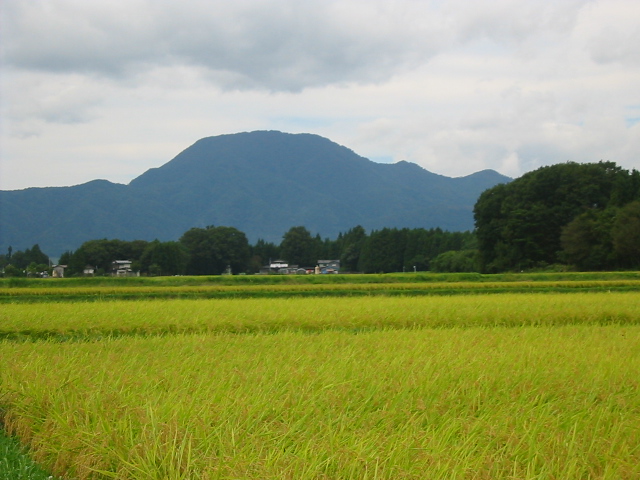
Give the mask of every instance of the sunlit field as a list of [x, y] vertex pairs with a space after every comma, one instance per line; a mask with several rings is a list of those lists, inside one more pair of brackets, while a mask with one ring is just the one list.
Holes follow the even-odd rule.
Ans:
[[0, 411], [6, 432], [27, 446], [31, 457], [52, 474], [71, 479], [442, 479], [640, 479], [640, 292], [512, 293], [442, 296], [372, 296], [285, 298], [203, 299], [25, 303], [6, 303], [0, 309], [0, 358]]
[[56, 279], [36, 279], [18, 278], [0, 279], [0, 303], [25, 303], [61, 301], [88, 301], [193, 298], [261, 298], [400, 295], [404, 296], [476, 294], [480, 293], [581, 292], [640, 291], [640, 272], [573, 273], [539, 273], [484, 275], [474, 273], [454, 274], [432, 274], [428, 273], [408, 274], [350, 275], [271, 275], [192, 277], [144, 277], [118, 278], [108, 277]]
[[275, 333], [283, 331], [300, 331], [314, 332], [333, 329], [353, 331], [380, 329], [412, 329], [454, 327], [536, 326], [628, 324], [637, 324], [640, 313], [640, 293], [526, 294], [474, 295], [461, 296], [381, 297], [252, 299], [198, 300], [150, 300], [130, 301], [18, 304], [4, 304], [0, 316], [0, 336], [13, 339], [56, 338], [100, 338], [117, 335], [158, 335], [176, 333]]

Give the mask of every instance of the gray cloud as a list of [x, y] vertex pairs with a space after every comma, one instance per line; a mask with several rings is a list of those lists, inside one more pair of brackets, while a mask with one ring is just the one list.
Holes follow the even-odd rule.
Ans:
[[413, 13], [429, 10], [428, 4], [414, 5], [412, 9], [396, 9], [386, 3], [362, 2], [353, 9], [334, 1], [302, 2], [291, 0], [260, 2], [193, 1], [189, 2], [73, 2], [62, 0], [47, 2], [26, 2], [8, 0], [4, 13], [7, 43], [5, 48], [6, 62], [16, 68], [61, 72], [86, 72], [115, 77], [126, 76], [155, 66], [172, 65], [196, 65], [210, 70], [209, 77], [225, 88], [262, 88], [278, 91], [294, 91], [333, 83], [382, 81], [388, 79], [397, 69], [417, 64], [437, 53], [446, 35], [436, 22], [416, 23]]
[[588, 46], [590, 51], [591, 57], [595, 62], [606, 64], [614, 63], [640, 66], [640, 27], [625, 31], [611, 27], [606, 27], [598, 34], [591, 39]]
[[206, 68], [211, 81], [226, 89], [266, 89], [274, 91], [294, 91], [331, 84], [383, 82], [404, 69], [415, 67], [459, 44], [484, 38], [512, 48], [541, 33], [567, 34], [586, 0], [566, 0], [562, 2], [501, 0], [486, 2], [453, 1], [448, 3], [421, 1], [387, 2], [383, 1], [283, 0], [233, 2], [196, 0], [178, 2], [143, 0], [105, 2], [61, 0], [38, 2], [4, 0], [5, 62], [17, 68], [59, 72], [85, 72], [117, 78], [129, 76], [156, 66], [191, 65]]

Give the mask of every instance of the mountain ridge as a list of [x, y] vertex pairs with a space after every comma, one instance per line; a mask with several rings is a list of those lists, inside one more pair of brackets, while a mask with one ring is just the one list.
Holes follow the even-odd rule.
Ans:
[[284, 233], [292, 226], [303, 225], [313, 232], [332, 238], [359, 224], [368, 230], [389, 227], [429, 228], [439, 227], [445, 230], [468, 230], [473, 228], [472, 206], [482, 190], [512, 180], [490, 169], [456, 178], [436, 174], [406, 160], [393, 164], [379, 164], [358, 155], [350, 149], [315, 134], [292, 134], [273, 131], [257, 131], [201, 138], [163, 165], [149, 169], [125, 185], [100, 179], [69, 187], [46, 187], [0, 192], [0, 248], [22, 249], [38, 243], [43, 251], [57, 254], [78, 248], [85, 240], [100, 238], [175, 240], [189, 228], [210, 225], [227, 225], [241, 229], [253, 243], [259, 238], [278, 243]]

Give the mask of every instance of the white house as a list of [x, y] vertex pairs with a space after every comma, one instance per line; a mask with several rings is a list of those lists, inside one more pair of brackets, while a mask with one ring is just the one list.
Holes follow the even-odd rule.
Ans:
[[111, 274], [114, 276], [133, 276], [134, 274], [132, 270], [132, 261], [128, 260], [114, 260], [111, 265]]
[[63, 278], [64, 276], [64, 269], [67, 268], [67, 265], [54, 265], [52, 269], [52, 277], [55, 278]]

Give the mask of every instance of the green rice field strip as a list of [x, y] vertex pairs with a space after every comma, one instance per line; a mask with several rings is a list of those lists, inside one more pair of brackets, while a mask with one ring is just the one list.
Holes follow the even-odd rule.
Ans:
[[564, 292], [633, 291], [640, 292], [640, 280], [581, 280], [576, 279], [560, 281], [510, 281], [476, 282], [463, 281], [453, 282], [418, 282], [358, 283], [350, 284], [336, 283], [314, 284], [310, 283], [294, 284], [242, 284], [228, 285], [214, 284], [194, 286], [187, 285], [135, 286], [117, 285], [73, 286], [65, 288], [53, 288], [41, 282], [40, 287], [26, 287], [0, 288], [0, 303], [30, 302], [127, 300], [181, 298], [249, 298], [292, 297], [296, 296], [309, 297], [381, 295], [443, 295], [518, 292]]
[[486, 274], [472, 273], [432, 273], [428, 272], [408, 273], [374, 274], [303, 275], [239, 275], [148, 277], [70, 277], [62, 279], [14, 278], [0, 278], [0, 288], [58, 288], [62, 289], [85, 286], [121, 286], [134, 287], [149, 286], [156, 287], [222, 285], [240, 285], [347, 284], [404, 283], [471, 282], [477, 283], [492, 282], [585, 281], [640, 280], [640, 271], [622, 271], [620, 272], [559, 272]]
[[275, 334], [174, 335], [158, 337], [123, 337], [90, 342], [0, 342], [4, 367], [0, 373], [0, 392], [6, 430], [29, 445], [32, 457], [52, 472], [70, 479], [428, 479], [601, 479], [630, 480], [640, 478], [640, 325], [577, 325], [378, 330], [356, 334], [341, 329], [313, 334], [286, 330]]
[[45, 338], [82, 339], [118, 335], [161, 335], [177, 333], [270, 333], [291, 330], [314, 332], [328, 330], [416, 329], [431, 328], [499, 327], [582, 324], [597, 325], [617, 324], [624, 325], [640, 323], [640, 292], [601, 293], [472, 295], [448, 297], [368, 297], [264, 298], [203, 300], [199, 299], [159, 300], [59, 303], [5, 304], [0, 311], [0, 338], [23, 339]]

